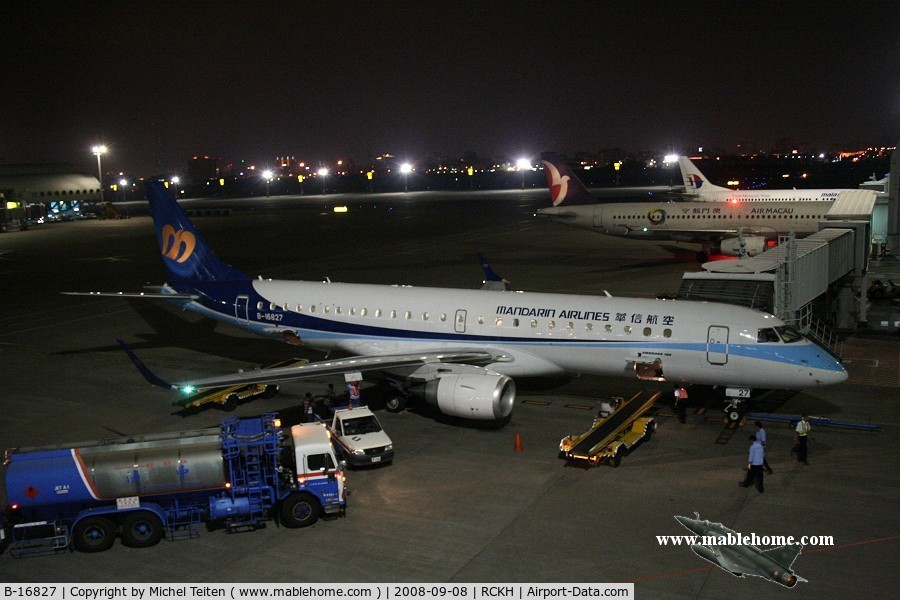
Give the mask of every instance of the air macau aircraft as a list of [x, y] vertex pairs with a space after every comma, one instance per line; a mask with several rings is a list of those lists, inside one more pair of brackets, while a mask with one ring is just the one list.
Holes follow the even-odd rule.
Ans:
[[210, 388], [249, 383], [274, 383], [303, 378], [378, 370], [387, 373], [402, 391], [387, 407], [399, 411], [410, 398], [423, 399], [448, 415], [472, 419], [503, 421], [509, 417], [515, 401], [514, 377], [547, 376], [576, 373], [692, 384], [729, 386], [749, 391], [755, 387], [801, 389], [840, 383], [848, 376], [836, 358], [771, 315], [732, 305], [700, 302], [507, 291], [501, 286], [473, 290], [252, 278], [219, 261], [163, 184], [149, 182], [147, 194], [168, 279], [155, 293], [104, 295], [163, 298], [208, 317], [269, 337], [347, 356], [278, 369], [236, 373], [170, 384], [137, 363], [151, 382], [170, 388]]
[[539, 209], [535, 216], [548, 218], [563, 224], [614, 236], [655, 241], [675, 241], [699, 243], [703, 246], [697, 260], [704, 263], [711, 254], [738, 256], [743, 248], [749, 257], [758, 254], [777, 242], [778, 236], [794, 232], [799, 238], [819, 231], [818, 223], [825, 219], [833, 202], [684, 202], [680, 201], [657, 204], [644, 202], [598, 203], [564, 161], [556, 154], [546, 153], [541, 156], [551, 193], [552, 206]]

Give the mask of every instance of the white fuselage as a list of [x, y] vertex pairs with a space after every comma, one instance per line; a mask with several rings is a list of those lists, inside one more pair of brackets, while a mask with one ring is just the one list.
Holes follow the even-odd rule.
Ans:
[[543, 217], [549, 217], [564, 224], [615, 236], [663, 240], [700, 241], [736, 236], [739, 231], [772, 239], [793, 232], [802, 236], [818, 231], [818, 223], [826, 218], [832, 202], [783, 202], [776, 205], [759, 202], [725, 202], [714, 204], [707, 202], [670, 202], [665, 204], [642, 203], [613, 203], [551, 207], [539, 209], [536, 214]]
[[744, 190], [731, 190], [727, 188], [689, 193], [684, 194], [688, 198], [700, 202], [833, 202], [843, 192], [852, 190], [834, 189], [802, 189]]
[[187, 306], [204, 314], [276, 338], [292, 332], [310, 347], [364, 355], [468, 349], [488, 350], [500, 358], [485, 368], [512, 377], [584, 373], [635, 378], [635, 365], [659, 362], [668, 381], [687, 381], [693, 384], [799, 389], [843, 381], [847, 374], [834, 358], [804, 338], [792, 343], [758, 342], [759, 330], [784, 325], [776, 317], [750, 309], [718, 303], [519, 292], [269, 280], [252, 280], [252, 292], [236, 291], [237, 297], [204, 305], [194, 302]]

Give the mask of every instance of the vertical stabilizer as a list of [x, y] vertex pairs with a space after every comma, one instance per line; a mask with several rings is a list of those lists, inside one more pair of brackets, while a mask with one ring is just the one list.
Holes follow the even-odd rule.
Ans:
[[554, 153], [542, 153], [541, 157], [549, 187], [553, 206], [558, 206], [568, 199], [572, 203], [593, 204], [598, 202], [589, 192], [560, 156]]
[[168, 282], [174, 286], [185, 283], [203, 281], [224, 281], [247, 280], [248, 277], [223, 262], [214, 255], [170, 192], [166, 188], [162, 182], [146, 182], [146, 194], [155, 226], [158, 240], [167, 274]]
[[729, 188], [713, 185], [709, 181], [692, 162], [689, 158], [682, 156], [679, 159], [679, 164], [686, 191], [686, 195], [690, 195], [702, 197], [710, 192], [731, 192]]

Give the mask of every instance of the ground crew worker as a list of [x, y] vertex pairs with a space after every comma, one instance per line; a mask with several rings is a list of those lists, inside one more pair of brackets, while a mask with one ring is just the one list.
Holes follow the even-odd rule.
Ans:
[[302, 412], [302, 418], [304, 423], [310, 423], [315, 421], [315, 417], [313, 405], [313, 399], [311, 393], [307, 392], [305, 397], [303, 401]]
[[756, 437], [763, 447], [764, 451], [764, 458], [763, 465], [765, 470], [767, 474], [772, 474], [773, 472], [767, 461], [766, 454], [767, 456], [767, 435], [760, 421], [756, 421], [755, 425], [757, 429]]
[[764, 492], [763, 480], [764, 476], [763, 468], [764, 458], [764, 450], [761, 444], [757, 439], [755, 435], [750, 435], [749, 439], [751, 443], [748, 458], [747, 475], [743, 481], [738, 483], [740, 487], [748, 487], [755, 482], [758, 493]]
[[360, 381], [352, 381], [347, 383], [349, 402], [349, 408], [353, 408], [354, 404], [360, 405]]
[[683, 424], [686, 423], [686, 403], [689, 395], [683, 385], [678, 384], [674, 384], [674, 409], [678, 418], [679, 422]]
[[808, 448], [807, 445], [808, 436], [811, 428], [808, 419], [808, 415], [803, 414], [795, 429], [795, 441], [797, 445], [797, 457], [798, 461], [808, 466], [807, 455]]

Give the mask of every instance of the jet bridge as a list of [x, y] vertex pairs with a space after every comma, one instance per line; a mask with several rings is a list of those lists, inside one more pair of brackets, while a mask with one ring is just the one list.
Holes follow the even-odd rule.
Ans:
[[858, 322], [866, 321], [864, 299], [855, 298], [854, 289], [866, 289], [871, 230], [871, 216], [876, 197], [874, 192], [867, 190], [853, 190], [841, 193], [830, 208], [825, 221], [819, 222], [819, 232], [799, 240], [790, 235], [779, 240], [779, 245], [756, 256], [704, 263], [702, 272], [684, 274], [677, 296], [682, 299], [724, 301], [771, 312], [840, 354], [835, 338], [822, 321], [842, 329], [853, 329]]

